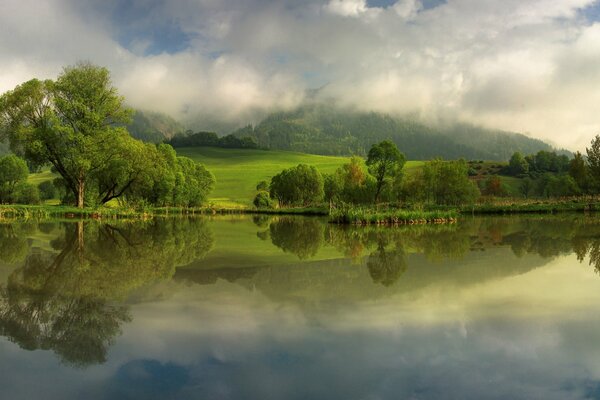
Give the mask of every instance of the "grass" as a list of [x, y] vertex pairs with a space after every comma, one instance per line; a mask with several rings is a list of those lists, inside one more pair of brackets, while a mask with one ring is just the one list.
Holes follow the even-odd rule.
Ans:
[[[267, 180], [285, 168], [289, 168], [301, 163], [313, 165], [322, 173], [332, 173], [338, 168], [349, 161], [349, 157], [325, 156], [283, 151], [269, 150], [229, 149], [210, 147], [176, 148], [178, 155], [188, 157], [203, 164], [215, 175], [217, 182], [215, 189], [211, 194], [209, 200], [217, 206], [222, 207], [246, 207], [250, 205], [255, 193], [256, 184], [260, 181]], [[422, 161], [408, 161], [405, 168], [409, 171], [423, 165]]]
[[376, 225], [409, 224], [436, 223], [441, 223], [454, 222], [458, 214], [457, 210], [417, 210], [395, 209], [391, 208], [387, 209], [375, 209], [371, 207], [349, 206], [345, 206], [330, 210], [329, 222], [339, 224]]

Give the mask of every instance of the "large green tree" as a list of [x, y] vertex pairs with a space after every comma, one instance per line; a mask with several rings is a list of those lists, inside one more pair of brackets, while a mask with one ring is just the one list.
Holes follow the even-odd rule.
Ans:
[[388, 140], [385, 140], [377, 144], [374, 144], [369, 151], [366, 163], [370, 173], [376, 178], [375, 203], [378, 202], [383, 188], [395, 177], [402, 172], [402, 169], [406, 161], [405, 156], [400, 152], [395, 144]]
[[124, 107], [123, 99], [112, 85], [108, 69], [86, 63], [80, 63], [74, 66], [65, 68], [56, 81], [33, 79], [4, 94], [0, 99], [0, 131], [9, 138], [13, 151], [23, 155], [31, 162], [38, 165], [51, 164], [53, 168], [62, 178], [67, 189], [72, 192], [76, 205], [82, 209], [84, 205], [86, 187], [94, 173], [103, 169], [122, 154], [122, 149], [116, 144], [128, 136], [127, 131], [116, 124], [129, 122], [131, 111]]
[[270, 195], [272, 199], [277, 199], [280, 206], [285, 206], [296, 205], [307, 206], [322, 201], [324, 196], [324, 184], [322, 176], [315, 167], [304, 164], [300, 164], [295, 167], [284, 170], [272, 178], [270, 186]]

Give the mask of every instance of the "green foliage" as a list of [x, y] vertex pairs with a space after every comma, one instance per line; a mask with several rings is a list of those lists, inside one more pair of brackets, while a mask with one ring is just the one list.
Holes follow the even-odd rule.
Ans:
[[561, 197], [572, 196], [581, 194], [581, 190], [575, 181], [570, 175], [566, 174], [557, 175], [548, 173], [543, 175], [538, 182], [537, 191], [538, 195], [549, 198], [552, 197]]
[[34, 205], [40, 203], [40, 193], [38, 187], [34, 185], [24, 182], [18, 184], [15, 188], [14, 195], [14, 202], [19, 204]]
[[81, 63], [73, 67], [67, 67], [55, 82], [31, 80], [4, 94], [0, 99], [0, 112], [3, 132], [8, 132], [13, 150], [24, 155], [34, 165], [52, 164], [52, 171], [61, 176], [55, 183], [65, 191], [63, 201], [76, 204], [80, 208], [104, 204], [114, 199], [127, 200], [133, 203], [149, 203], [153, 205], [192, 207], [202, 204], [214, 185], [214, 178], [203, 166], [185, 158], [177, 158], [171, 146], [146, 144], [131, 137], [122, 125], [129, 121], [131, 110], [124, 107], [122, 98], [112, 86], [108, 70], [86, 63]]
[[336, 170], [335, 173], [324, 176], [325, 199], [328, 201], [341, 201], [345, 203], [358, 204], [372, 203], [375, 194], [376, 186], [375, 179], [369, 175], [361, 158], [355, 156], [351, 158], [349, 163], [345, 164]]
[[596, 135], [594, 139], [593, 139], [589, 148], [586, 148], [587, 158], [589, 169], [590, 176], [592, 180], [596, 190], [600, 185], [600, 135]]
[[426, 211], [420, 210], [392, 209], [374, 209], [370, 207], [347, 205], [343, 204], [331, 210], [330, 217], [330, 222], [340, 224], [359, 224], [363, 225], [376, 224], [397, 224], [427, 222], [446, 222], [457, 217], [457, 212], [453, 210], [449, 211], [439, 210]]
[[430, 203], [444, 205], [451, 205], [472, 204], [480, 195], [479, 190], [476, 184], [468, 178], [468, 165], [465, 160], [451, 161], [444, 161], [440, 159], [425, 162], [422, 172], [414, 175], [403, 184], [401, 192], [401, 198], [405, 201], [412, 203]]
[[174, 148], [185, 147], [196, 147], [203, 146], [229, 148], [233, 148], [256, 149], [258, 146], [254, 138], [249, 136], [238, 137], [232, 134], [223, 137], [219, 137], [215, 132], [199, 132], [185, 135], [181, 134], [174, 136], [168, 143], [172, 145]]
[[272, 208], [273, 206], [273, 202], [270, 197], [269, 192], [262, 190], [264, 191], [259, 191], [256, 195], [253, 201], [253, 205], [257, 208], [261, 209], [268, 208]]
[[280, 206], [306, 206], [317, 203], [323, 200], [324, 194], [324, 189], [323, 178], [317, 169], [313, 166], [309, 166], [305, 164], [299, 164], [298, 166], [287, 169], [276, 175], [272, 178], [270, 186], [270, 194], [271, 198], [276, 199]]
[[83, 207], [85, 191], [91, 175], [96, 170], [104, 168], [106, 164], [119, 155], [119, 148], [113, 144], [128, 133], [123, 128], [115, 127], [115, 124], [128, 122], [131, 112], [123, 106], [123, 100], [111, 84], [108, 70], [84, 62], [72, 67], [67, 67], [55, 82], [33, 79], [4, 94], [0, 100], [0, 113], [4, 132], [8, 132], [13, 150], [23, 155], [34, 165], [51, 164], [57, 173], [63, 178], [66, 188], [71, 191], [78, 207]]
[[511, 157], [509, 164], [509, 173], [514, 176], [517, 176], [529, 173], [529, 164], [520, 152], [515, 152]]
[[56, 198], [57, 194], [57, 189], [53, 182], [51, 181], [43, 181], [38, 185], [38, 189], [40, 194], [40, 199], [43, 200], [47, 200]]
[[26, 162], [22, 159], [14, 155], [8, 155], [0, 158], [0, 203], [13, 203], [18, 201], [17, 189], [24, 190], [28, 190], [23, 188], [27, 179], [29, 172]]
[[268, 191], [269, 189], [269, 182], [265, 180], [261, 180], [256, 186], [256, 190], [259, 191]]
[[579, 188], [584, 192], [588, 192], [591, 188], [590, 176], [588, 168], [583, 156], [580, 152], [576, 152], [573, 159], [570, 161], [568, 173], [574, 180]]
[[370, 174], [374, 176], [376, 180], [376, 186], [374, 200], [376, 204], [379, 200], [382, 189], [390, 185], [390, 181], [402, 173], [402, 169], [406, 161], [404, 155], [400, 152], [395, 144], [388, 140], [385, 140], [377, 144], [373, 145], [369, 151], [366, 163]]

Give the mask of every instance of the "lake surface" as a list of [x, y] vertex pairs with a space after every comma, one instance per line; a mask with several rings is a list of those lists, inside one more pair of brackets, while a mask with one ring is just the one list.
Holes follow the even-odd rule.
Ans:
[[556, 217], [465, 218], [453, 225], [376, 228], [330, 226], [320, 218], [228, 216], [198, 219], [170, 219], [141, 222], [28, 222], [0, 223], [0, 399], [584, 399], [600, 397], [600, 216], [571, 215]]

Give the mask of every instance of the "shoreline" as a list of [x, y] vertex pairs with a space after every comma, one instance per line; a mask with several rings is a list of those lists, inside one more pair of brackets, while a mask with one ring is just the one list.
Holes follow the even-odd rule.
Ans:
[[423, 210], [397, 209], [376, 210], [365, 207], [349, 207], [330, 210], [325, 207], [309, 207], [270, 209], [241, 208], [207, 206], [195, 208], [161, 207], [138, 210], [131, 208], [112, 208], [104, 207], [79, 209], [71, 206], [53, 205], [0, 205], [0, 220], [9, 219], [49, 219], [53, 218], [68, 219], [131, 219], [146, 220], [154, 217], [175, 216], [202, 216], [236, 214], [261, 215], [292, 215], [329, 217], [329, 222], [339, 224], [368, 225], [372, 224], [383, 225], [455, 223], [460, 216], [469, 215], [501, 215], [575, 213], [592, 213], [600, 211], [600, 201], [575, 201], [568, 201], [497, 204], [481, 204], [457, 207], [445, 206], [428, 207]]

